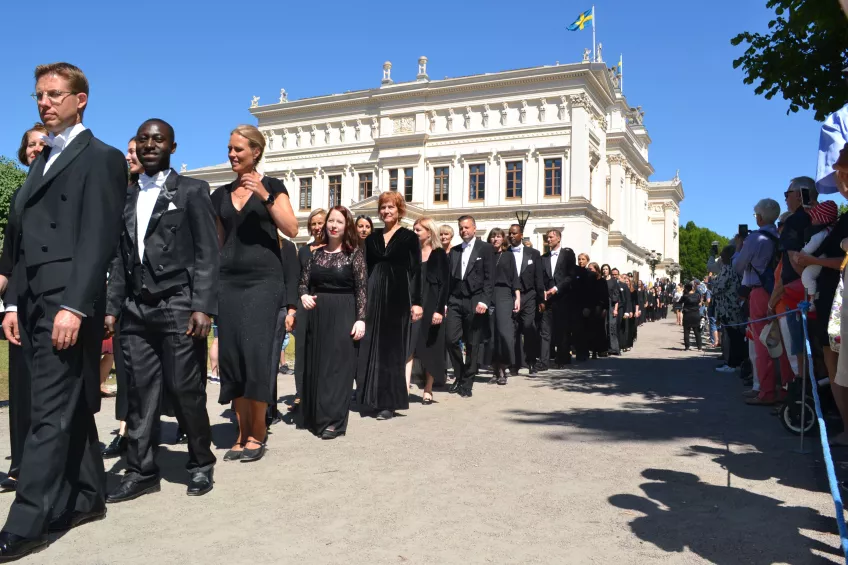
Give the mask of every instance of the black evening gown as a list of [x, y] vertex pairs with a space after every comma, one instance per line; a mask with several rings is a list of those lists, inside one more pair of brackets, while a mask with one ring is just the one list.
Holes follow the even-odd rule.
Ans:
[[357, 379], [357, 401], [363, 407], [373, 410], [392, 410], [407, 409], [409, 405], [405, 374], [406, 361], [412, 351], [411, 334], [411, 305], [422, 306], [420, 277], [415, 276], [420, 267], [421, 256], [418, 238], [412, 230], [401, 227], [393, 235], [386, 246], [382, 229], [376, 229], [365, 239], [365, 253], [368, 270], [368, 306], [366, 320], [366, 334], [361, 343]]
[[[213, 206], [224, 233], [219, 280], [219, 304], [217, 321], [219, 337], [220, 404], [227, 404], [239, 397], [270, 404], [276, 402], [273, 392], [282, 340], [277, 328], [277, 319], [284, 300], [283, 270], [276, 227], [265, 205], [254, 194], [247, 198], [242, 209], [237, 211], [232, 202], [231, 193], [237, 186], [236, 181], [215, 190], [212, 195]], [[281, 181], [266, 176], [261, 180], [266, 190], [273, 193], [288, 194]]]
[[509, 251], [503, 251], [496, 254], [494, 274], [494, 291], [493, 295], [494, 309], [494, 332], [491, 337], [492, 349], [492, 363], [510, 367], [515, 366], [515, 355], [514, 322], [513, 311], [515, 300], [515, 292], [519, 287], [517, 271], [513, 254]]
[[361, 248], [349, 254], [342, 252], [328, 253], [322, 248], [316, 250], [301, 275], [299, 295], [308, 294], [316, 296], [316, 305], [303, 320], [299, 320], [298, 333], [303, 344], [303, 354], [295, 362], [302, 367], [303, 377], [301, 396], [302, 425], [319, 436], [329, 427], [339, 432], [346, 432], [351, 396], [351, 390], [356, 373], [359, 342], [352, 340], [351, 331], [356, 321], [365, 321], [367, 284], [365, 259]]
[[415, 356], [420, 362], [423, 370], [433, 376], [435, 385], [443, 385], [446, 381], [445, 332], [445, 325], [444, 318], [441, 324], [432, 325], [433, 313], [438, 312], [444, 317], [445, 307], [449, 294], [449, 284], [450, 270], [447, 255], [443, 249], [439, 248], [432, 251], [427, 262], [421, 262], [420, 274], [423, 302], [423, 315], [421, 320], [415, 324], [419, 326], [415, 346]]
[[[297, 364], [297, 359], [302, 358], [305, 354], [305, 344], [303, 339], [299, 339], [300, 334], [298, 327], [307, 323], [309, 312], [303, 308], [302, 303], [299, 299], [300, 294], [298, 292], [298, 299], [296, 305], [296, 315], [297, 323], [293, 333], [295, 338], [295, 364], [294, 368], [295, 386], [295, 397], [300, 399], [302, 390], [303, 374], [302, 367]], [[313, 252], [310, 248], [309, 244], [304, 244], [297, 250], [297, 255], [300, 266], [301, 273], [305, 270], [312, 257]]]
[[606, 324], [609, 305], [609, 293], [607, 281], [602, 278], [588, 281], [587, 306], [590, 311], [588, 323], [588, 347], [591, 352], [598, 354], [607, 352], [609, 349], [609, 344], [606, 332]]

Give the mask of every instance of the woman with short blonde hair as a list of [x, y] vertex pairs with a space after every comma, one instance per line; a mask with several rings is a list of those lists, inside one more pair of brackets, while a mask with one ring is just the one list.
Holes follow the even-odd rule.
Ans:
[[439, 227], [439, 237], [442, 247], [447, 254], [450, 251], [453, 237], [455, 232], [451, 226], [447, 224], [444, 224]]

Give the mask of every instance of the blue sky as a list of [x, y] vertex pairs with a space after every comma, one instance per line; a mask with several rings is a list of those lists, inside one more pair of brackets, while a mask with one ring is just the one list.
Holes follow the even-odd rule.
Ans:
[[[428, 72], [433, 79], [580, 60], [584, 47], [591, 47], [591, 31], [569, 32], [565, 29], [591, 2], [523, 3], [499, 1], [359, 2], [206, 2], [149, 0], [145, 2], [77, 2], [73, 10], [58, 4], [43, 9], [22, 1], [3, 7], [6, 25], [0, 41], [5, 58], [0, 96], [0, 154], [14, 156], [22, 132], [38, 118], [35, 104], [28, 96], [33, 90], [32, 72], [36, 64], [64, 60], [82, 67], [93, 86], [85, 123], [102, 139], [122, 150], [143, 119], [160, 116], [175, 126], [179, 147], [172, 163], [196, 167], [225, 162], [228, 133], [236, 124], [253, 121], [247, 109], [254, 94], [265, 104], [276, 100], [284, 87], [292, 99], [379, 86], [382, 61], [392, 60], [395, 81], [414, 80], [420, 54], [429, 57]], [[751, 210], [757, 199], [769, 196], [783, 203], [782, 193], [793, 176], [814, 175], [819, 126], [810, 111], [786, 116], [787, 102], [757, 97], [731, 64], [743, 49], [730, 46], [730, 39], [740, 31], [764, 31], [771, 16], [763, 0], [715, 0], [708, 4], [661, 0], [646, 2], [597, 0], [597, 37], [609, 67], [624, 55], [624, 87], [630, 106], [642, 105], [652, 144], [649, 155], [656, 172], [651, 180], [670, 179], [679, 168], [686, 193], [681, 218], [732, 236], [738, 223], [752, 223]], [[66, 22], [68, 31], [38, 35], [33, 28], [55, 26]]]

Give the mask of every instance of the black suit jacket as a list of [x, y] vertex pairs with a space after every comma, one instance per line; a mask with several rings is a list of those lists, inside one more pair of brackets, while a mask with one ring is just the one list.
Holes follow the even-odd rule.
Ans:
[[462, 255], [462, 244], [453, 247], [450, 252], [451, 284], [451, 295], [456, 290], [458, 286], [464, 284], [473, 304], [482, 303], [488, 306], [492, 306], [492, 299], [494, 283], [494, 248], [489, 244], [475, 237], [464, 278], [462, 279], [456, 277], [457, 271], [461, 269]]
[[545, 290], [549, 290], [557, 286], [557, 293], [550, 300], [557, 300], [571, 293], [573, 289], [574, 279], [577, 266], [575, 253], [569, 248], [561, 247], [556, 266], [555, 272], [551, 272], [551, 255], [550, 251], [542, 255], [542, 260], [544, 283]]
[[536, 297], [543, 297], [545, 288], [542, 262], [540, 252], [534, 248], [524, 247], [522, 254], [522, 260], [518, 275], [519, 284], [522, 298], [528, 295], [530, 291], [535, 291]]
[[0, 275], [7, 277], [8, 283], [3, 297], [5, 306], [17, 305], [18, 288], [26, 288], [25, 268], [14, 269], [19, 257], [20, 247], [20, 225], [15, 208], [15, 201], [21, 189], [17, 189], [11, 196], [9, 214], [5, 231], [2, 252], [0, 256]]
[[[65, 147], [45, 175], [44, 169], [50, 153], [49, 148], [40, 154], [32, 164], [28, 177], [14, 201], [14, 215], [19, 226], [16, 269], [21, 268], [21, 285], [15, 285], [14, 292], [19, 296], [28, 288], [35, 296], [52, 291], [61, 291], [60, 304], [88, 316], [94, 316], [105, 296], [106, 275], [118, 238], [127, 182], [127, 169], [123, 154], [94, 137], [90, 130], [83, 130]], [[10, 303], [17, 304], [17, 297], [10, 297]]]
[[170, 297], [186, 289], [190, 293], [192, 311], [215, 315], [217, 311], [217, 293], [219, 266], [219, 252], [214, 210], [211, 202], [209, 186], [207, 182], [180, 175], [172, 169], [156, 200], [144, 238], [144, 257], [138, 262], [137, 227], [137, 205], [140, 185], [136, 182], [128, 187], [123, 216], [124, 227], [121, 233], [119, 249], [111, 267], [107, 309], [108, 314], [118, 316], [126, 298], [140, 295], [144, 287], [153, 297]]

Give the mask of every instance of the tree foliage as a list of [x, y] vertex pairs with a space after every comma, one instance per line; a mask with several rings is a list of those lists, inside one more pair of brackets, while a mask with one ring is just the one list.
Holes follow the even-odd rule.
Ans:
[[694, 278], [703, 279], [707, 273], [706, 265], [710, 255], [711, 246], [714, 241], [719, 241], [719, 251], [730, 242], [727, 238], [708, 229], [696, 226], [694, 222], [690, 221], [679, 231], [679, 247], [681, 271], [681, 280], [686, 281]]
[[848, 91], [842, 72], [848, 58], [848, 22], [836, 0], [768, 0], [766, 6], [775, 11], [775, 18], [768, 23], [769, 32], [765, 34], [745, 32], [739, 34], [730, 41], [735, 47], [745, 42], [748, 46], [743, 55], [733, 61], [734, 68], [743, 67], [746, 73], [744, 82], [750, 85], [756, 83], [755, 93], [770, 99], [780, 92], [789, 103], [788, 113], [811, 109], [815, 110], [815, 119], [819, 121], [845, 104]]
[[12, 194], [21, 186], [26, 178], [27, 173], [18, 166], [16, 161], [0, 155], [0, 243], [2, 243], [3, 234], [5, 234]]

